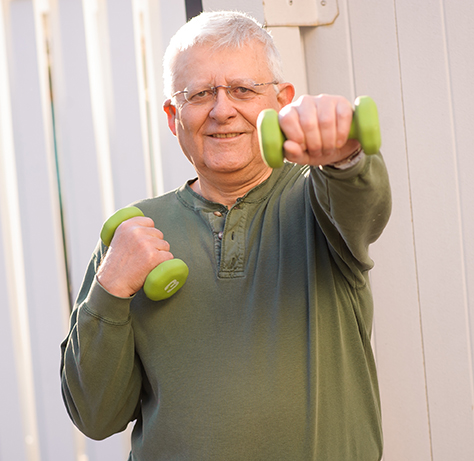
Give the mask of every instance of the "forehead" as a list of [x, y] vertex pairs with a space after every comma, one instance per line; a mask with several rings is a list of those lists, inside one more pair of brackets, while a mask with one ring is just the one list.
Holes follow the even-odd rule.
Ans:
[[221, 48], [216, 50], [212, 49], [212, 45], [197, 45], [190, 48], [180, 54], [177, 61], [174, 85], [174, 90], [179, 90], [191, 84], [211, 84], [215, 85], [227, 83], [240, 78], [252, 79], [256, 82], [267, 81], [272, 78], [267, 61], [263, 44], [257, 41], [251, 41], [238, 48], [232, 47]]

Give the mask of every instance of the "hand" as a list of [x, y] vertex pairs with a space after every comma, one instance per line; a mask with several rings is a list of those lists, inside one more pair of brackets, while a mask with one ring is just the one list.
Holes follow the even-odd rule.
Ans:
[[127, 297], [131, 296], [141, 289], [149, 272], [161, 263], [172, 258], [169, 242], [165, 241], [162, 232], [154, 227], [154, 223], [152, 219], [145, 217], [135, 217], [123, 222], [117, 228], [106, 255], [99, 268], [97, 275], [98, 281], [109, 293], [119, 297]]
[[348, 157], [361, 146], [357, 140], [348, 140], [349, 133], [352, 120], [353, 111], [351, 103], [343, 97], [323, 94], [318, 96], [302, 96], [296, 101], [284, 107], [280, 112], [279, 119], [280, 125], [287, 139], [284, 144], [285, 156], [289, 161], [300, 164], [306, 164], [315, 166], [333, 164]]

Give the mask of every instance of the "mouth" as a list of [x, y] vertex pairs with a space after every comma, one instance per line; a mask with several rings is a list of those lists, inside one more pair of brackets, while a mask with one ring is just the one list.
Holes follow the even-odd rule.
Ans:
[[243, 133], [238, 132], [240, 133], [215, 133], [210, 135], [211, 137], [216, 138], [221, 138], [219, 139], [228, 138], [234, 138], [239, 136]]

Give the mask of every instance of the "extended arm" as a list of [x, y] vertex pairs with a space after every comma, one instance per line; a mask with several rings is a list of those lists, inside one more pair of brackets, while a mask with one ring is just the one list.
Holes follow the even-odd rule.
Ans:
[[344, 261], [350, 266], [356, 264], [357, 270], [364, 271], [372, 268], [373, 264], [368, 253], [368, 246], [377, 240], [387, 223], [391, 212], [391, 195], [387, 171], [382, 156], [378, 154], [370, 156], [364, 156], [357, 164], [346, 170], [338, 170], [331, 167], [313, 168], [311, 175], [313, 187], [310, 192], [313, 196], [312, 204], [314, 212], [330, 244]]
[[[378, 238], [386, 224], [391, 210], [391, 197], [388, 177], [384, 162], [380, 154], [367, 156], [358, 153], [361, 146], [357, 140], [348, 139], [353, 115], [351, 104], [344, 97], [329, 95], [302, 97], [282, 109], [279, 116], [281, 128], [285, 133], [287, 139], [284, 144], [285, 156], [291, 161], [312, 166], [310, 196], [314, 212], [331, 245], [343, 260], [352, 267], [356, 260], [357, 271], [364, 271], [372, 268], [372, 262], [368, 255], [368, 246]], [[340, 170], [332, 166], [339, 166], [345, 169]]]

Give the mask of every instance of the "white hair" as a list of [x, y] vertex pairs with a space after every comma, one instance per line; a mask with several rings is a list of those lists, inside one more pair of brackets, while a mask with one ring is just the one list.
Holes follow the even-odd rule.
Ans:
[[170, 98], [175, 90], [173, 86], [177, 71], [178, 56], [186, 50], [196, 45], [212, 44], [212, 49], [216, 50], [224, 48], [239, 48], [252, 41], [256, 40], [262, 43], [266, 52], [268, 66], [276, 82], [284, 82], [281, 57], [270, 33], [258, 22], [252, 17], [245, 13], [230, 11], [219, 11], [217, 12], [205, 12], [193, 18], [179, 29], [172, 38], [165, 53], [163, 61], [163, 71], [164, 92], [166, 97]]

